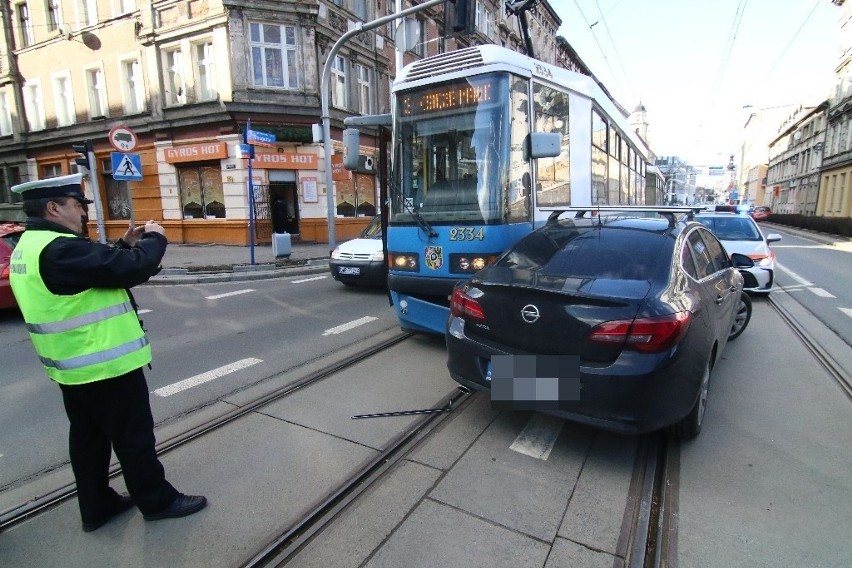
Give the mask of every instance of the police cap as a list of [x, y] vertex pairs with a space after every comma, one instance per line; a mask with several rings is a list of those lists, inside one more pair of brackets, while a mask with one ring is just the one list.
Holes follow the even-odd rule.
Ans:
[[83, 192], [81, 184], [82, 180], [82, 173], [75, 174], [27, 182], [10, 187], [12, 192], [20, 194], [24, 200], [33, 200], [47, 198], [68, 197], [72, 197], [84, 204], [91, 204], [93, 201], [86, 198]]

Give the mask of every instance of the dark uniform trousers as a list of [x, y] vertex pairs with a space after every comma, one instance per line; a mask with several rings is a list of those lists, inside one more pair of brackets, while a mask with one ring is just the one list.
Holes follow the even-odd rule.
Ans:
[[77, 485], [79, 506], [83, 522], [93, 521], [108, 513], [118, 497], [109, 486], [108, 472], [112, 448], [119, 460], [127, 488], [135, 504], [143, 514], [157, 513], [170, 505], [179, 494], [165, 478], [164, 469], [156, 454], [148, 388], [142, 368], [117, 377], [80, 385], [60, 385], [67, 414], [70, 422], [69, 445], [71, 462]]

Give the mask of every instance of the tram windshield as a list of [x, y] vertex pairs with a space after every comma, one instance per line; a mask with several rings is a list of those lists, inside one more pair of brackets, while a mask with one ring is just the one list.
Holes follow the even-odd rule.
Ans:
[[397, 93], [394, 139], [394, 153], [390, 207], [392, 224], [459, 222], [500, 223], [510, 205], [505, 196], [514, 162], [523, 161], [511, 151], [513, 138], [519, 137], [515, 147], [520, 148], [523, 133], [528, 132], [526, 104], [518, 117], [509, 112], [516, 95], [526, 98], [524, 82], [505, 73], [478, 76]]

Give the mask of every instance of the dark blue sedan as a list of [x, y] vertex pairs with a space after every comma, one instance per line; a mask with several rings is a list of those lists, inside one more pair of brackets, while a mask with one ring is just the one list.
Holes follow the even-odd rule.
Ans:
[[[743, 331], [737, 315], [743, 304], [743, 278], [711, 230], [692, 220], [688, 209], [659, 208], [663, 216], [647, 218], [648, 211], [617, 213], [602, 209], [596, 218], [560, 218], [555, 214], [547, 224], [524, 238], [491, 265], [454, 289], [447, 326], [448, 367], [452, 378], [465, 387], [489, 392], [495, 407], [543, 411], [602, 428], [638, 434], [667, 427], [685, 440], [696, 436], [701, 430], [712, 368], [729, 340]], [[749, 258], [734, 254], [734, 262], [750, 264]]]

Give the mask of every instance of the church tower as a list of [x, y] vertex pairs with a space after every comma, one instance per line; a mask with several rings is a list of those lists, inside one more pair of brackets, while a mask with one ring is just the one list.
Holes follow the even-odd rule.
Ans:
[[650, 147], [650, 142], [648, 138], [648, 131], [647, 112], [641, 101], [630, 116], [629, 121], [632, 130], [641, 136]]

